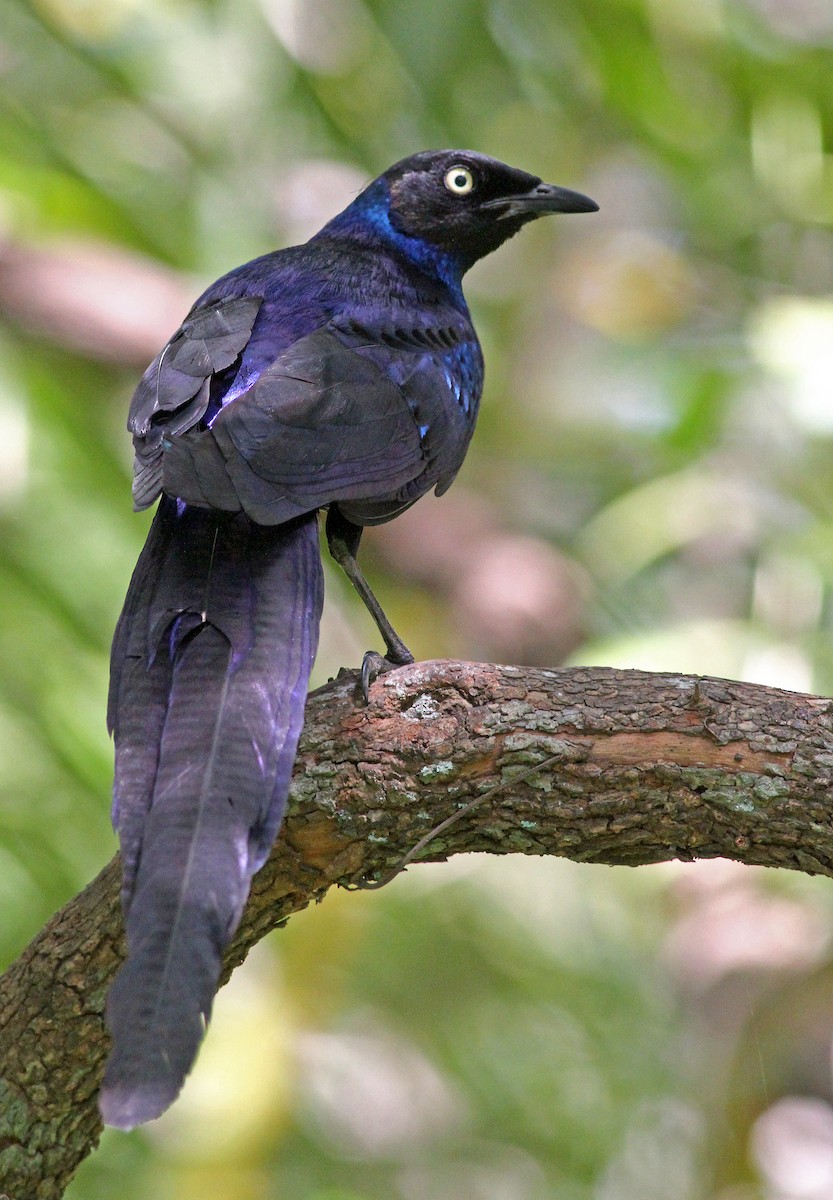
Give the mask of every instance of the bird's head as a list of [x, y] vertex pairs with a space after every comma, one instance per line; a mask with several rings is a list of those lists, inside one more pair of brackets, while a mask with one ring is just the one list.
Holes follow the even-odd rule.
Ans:
[[397, 163], [386, 171], [364, 194], [384, 186], [387, 198], [387, 216], [395, 233], [437, 246], [440, 251], [459, 260], [465, 269], [498, 247], [527, 223], [548, 213], [597, 211], [598, 205], [587, 196], [556, 185], [543, 183], [540, 178], [479, 153], [464, 149], [418, 153]]

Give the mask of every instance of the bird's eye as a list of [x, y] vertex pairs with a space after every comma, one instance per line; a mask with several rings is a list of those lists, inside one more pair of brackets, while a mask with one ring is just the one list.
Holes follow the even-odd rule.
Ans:
[[452, 192], [459, 195], [465, 195], [472, 191], [474, 187], [474, 177], [472, 173], [469, 169], [462, 166], [453, 166], [446, 174], [444, 178], [445, 186]]

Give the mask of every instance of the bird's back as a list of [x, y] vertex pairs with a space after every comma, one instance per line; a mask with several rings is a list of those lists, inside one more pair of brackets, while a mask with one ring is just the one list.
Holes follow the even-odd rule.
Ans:
[[482, 353], [461, 291], [378, 240], [328, 235], [250, 262], [221, 278], [198, 300], [183, 327], [146, 372], [134, 399], [130, 423], [137, 445], [137, 505], [146, 506], [163, 490], [197, 506], [244, 511], [261, 524], [278, 524], [336, 500], [358, 525], [386, 521], [433, 487], [445, 491], [460, 468], [475, 425], [483, 379]]

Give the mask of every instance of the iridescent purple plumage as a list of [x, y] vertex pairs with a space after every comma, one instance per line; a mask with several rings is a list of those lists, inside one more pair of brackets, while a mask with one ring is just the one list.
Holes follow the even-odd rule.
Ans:
[[543, 211], [591, 211], [594, 203], [470, 151], [417, 154], [391, 168], [307, 244], [264, 256], [229, 273], [209, 288], [145, 374], [133, 399], [129, 421], [136, 452], [133, 499], [140, 509], [163, 497], [130, 586], [112, 646], [109, 721], [117, 744], [113, 812], [122, 848], [128, 955], [108, 998], [107, 1019], [114, 1043], [99, 1104], [105, 1121], [125, 1129], [157, 1116], [175, 1099], [195, 1057], [219, 979], [222, 953], [237, 927], [253, 875], [264, 862], [283, 818], [323, 601], [316, 512], [326, 507], [329, 544], [375, 617], [392, 662], [410, 662], [410, 654], [388, 623], [354, 562], [363, 526], [390, 520], [431, 489], [444, 492], [458, 472], [473, 432], [483, 380], [483, 358], [461, 289], [464, 270]]

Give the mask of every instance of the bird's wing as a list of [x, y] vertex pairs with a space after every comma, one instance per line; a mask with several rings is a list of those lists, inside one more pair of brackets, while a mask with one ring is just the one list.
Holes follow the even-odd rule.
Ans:
[[133, 435], [135, 453], [133, 495], [137, 510], [147, 507], [160, 495], [162, 475], [162, 438], [175, 436], [199, 422], [207, 410], [212, 377], [233, 364], [247, 344], [262, 301], [260, 297], [244, 296], [219, 301], [194, 309], [177, 332], [146, 370], [134, 394], [129, 411], [128, 427]]
[[345, 517], [359, 525], [376, 524], [391, 519], [434, 486], [439, 495], [449, 487], [460, 467], [474, 429], [483, 379], [482, 353], [469, 318], [447, 306], [437, 306], [408, 320], [400, 313], [397, 321], [383, 318], [374, 322], [372, 315], [349, 321], [349, 335], [358, 352], [376, 363], [385, 376], [395, 382], [419, 429], [423, 468], [393, 494], [369, 493], [355, 489], [338, 503]]
[[330, 324], [298, 340], [263, 370], [247, 390], [228, 403], [206, 427], [165, 435], [162, 483], [165, 492], [192, 504], [244, 511], [259, 524], [276, 524], [334, 501], [377, 499], [401, 509], [437, 482], [434, 447], [442, 447], [449, 439], [449, 388], [436, 356], [448, 347], [386, 345], [367, 331]]

